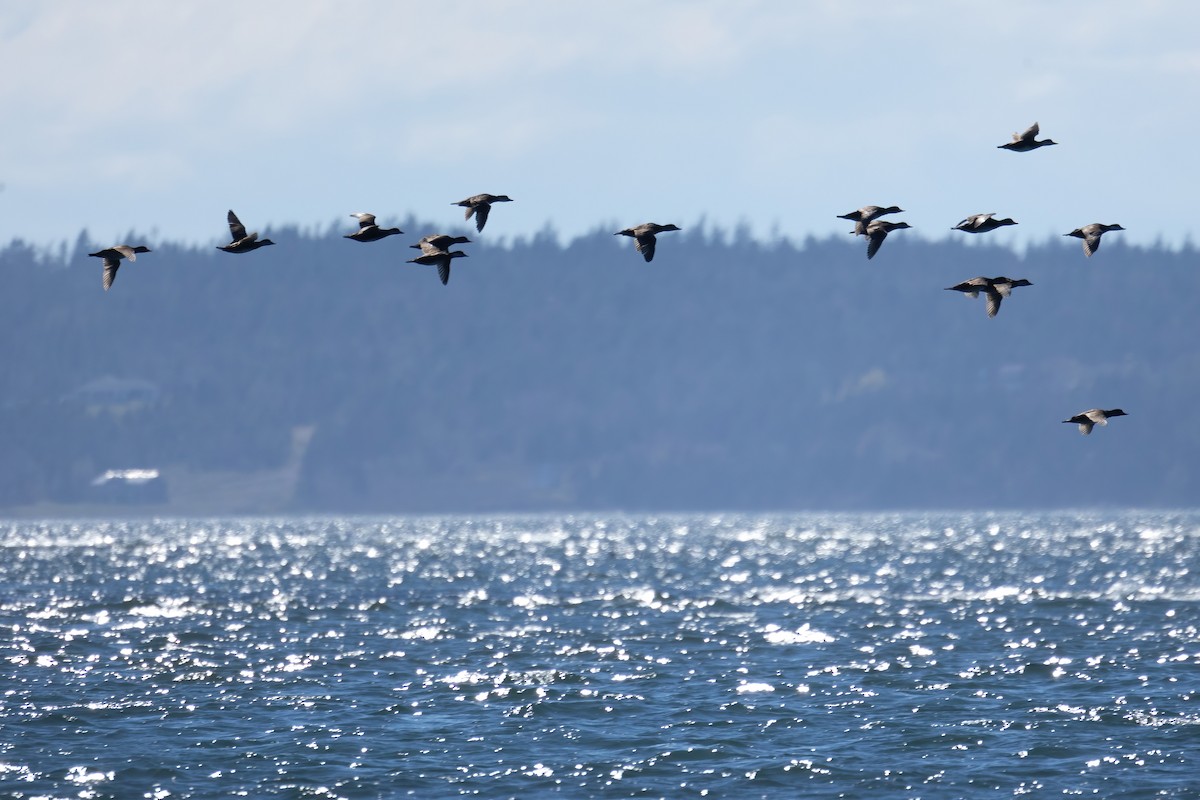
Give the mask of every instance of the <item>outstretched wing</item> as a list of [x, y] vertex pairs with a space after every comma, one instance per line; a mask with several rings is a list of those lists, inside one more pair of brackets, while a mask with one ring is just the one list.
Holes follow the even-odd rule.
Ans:
[[437, 265], [439, 277], [443, 285], [447, 285], [450, 275], [451, 258], [447, 257], [438, 261]]
[[652, 234], [645, 234], [635, 237], [635, 246], [638, 252], [642, 254], [646, 262], [651, 262], [655, 254], [656, 244], [656, 237]]
[[229, 209], [227, 218], [232, 237], [232, 241], [236, 242], [246, 237], [247, 233], [245, 226], [241, 222], [233, 211]]
[[120, 263], [118, 259], [105, 258], [104, 262], [103, 283], [104, 291], [108, 291], [114, 282]]
[[873, 258], [880, 248], [887, 235], [887, 231], [883, 228], [868, 229], [868, 236], [867, 259]]
[[477, 231], [482, 231], [487, 221], [490, 210], [490, 205], [486, 203], [482, 203], [474, 207], [476, 218], [476, 225]]
[[986, 298], [986, 306], [987, 314], [989, 318], [995, 317], [1001, 305], [1002, 299], [1000, 292], [990, 287], [984, 290]]

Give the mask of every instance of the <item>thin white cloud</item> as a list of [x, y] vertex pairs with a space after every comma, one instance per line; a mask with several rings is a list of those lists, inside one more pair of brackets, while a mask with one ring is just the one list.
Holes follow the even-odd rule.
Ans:
[[[632, 212], [706, 214], [724, 224], [748, 215], [764, 228], [783, 217], [787, 234], [825, 229], [829, 197], [870, 188], [938, 198], [958, 194], [929, 180], [966, 179], [959, 165], [1037, 119], [1047, 134], [1071, 145], [1035, 163], [1048, 172], [1110, 151], [1131, 126], [1155, 146], [1126, 153], [1114, 178], [1161, 173], [1198, 114], [1185, 99], [1200, 68], [1200, 50], [1191, 41], [1200, 6], [1182, 2], [1126, 4], [1103, 0], [1087, 5], [1011, 0], [1000, 10], [951, 2], [877, 4], [748, 2], [570, 3], [536, 0], [500, 2], [374, 3], [256, 1], [154, 4], [131, 0], [23, 5], [0, 20], [0, 70], [27, 78], [0, 83], [0, 104], [20, 112], [21, 123], [0, 130], [8, 195], [109, 197], [108, 208], [172, 209], [182, 219], [193, 213], [190, 204], [222, 207], [230, 195], [279, 198], [281, 221], [293, 212], [301, 223], [329, 219], [311, 186], [336, 193], [441, 197], [440, 186], [496, 181], [478, 189], [560, 197], [584, 191], [602, 207], [557, 203], [540, 210], [505, 209], [531, 233], [551, 218], [567, 232], [589, 227], [586, 215], [622, 218]], [[96, 228], [110, 210], [56, 202], [71, 219]], [[991, 160], [961, 193], [986, 191]], [[1190, 173], [1171, 162], [1170, 173], [1183, 184]], [[1102, 181], [1088, 191], [1092, 199], [1110, 190]], [[855, 201], [909, 202], [891, 196]], [[815, 197], [795, 200], [797, 185]], [[1002, 162], [1009, 170], [1036, 162]]]

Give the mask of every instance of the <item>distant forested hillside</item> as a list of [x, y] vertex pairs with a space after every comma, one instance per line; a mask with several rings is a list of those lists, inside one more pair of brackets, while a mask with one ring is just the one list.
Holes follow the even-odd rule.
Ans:
[[[1195, 312], [1200, 283], [1195, 250], [1132, 249], [1115, 234], [1088, 260], [1075, 240], [1052, 241], [1020, 256], [978, 238], [929, 243], [906, 231], [893, 234], [872, 262], [856, 237], [772, 243], [700, 228], [661, 236], [655, 261], [644, 264], [627, 239], [603, 230], [561, 246], [552, 235], [495, 246], [476, 233], [445, 287], [432, 268], [403, 263], [417, 253], [405, 246], [434, 227], [408, 219], [403, 236], [361, 245], [332, 232], [270, 231], [278, 246], [241, 256], [128, 236], [154, 250], [123, 266], [111, 292], [102, 292], [100, 260], [86, 257], [88, 236], [55, 255], [38, 254], [18, 241], [0, 250], [3, 379], [0, 422], [0, 509], [88, 502], [91, 479], [108, 468], [162, 468], [174, 501], [205, 475], [224, 476], [183, 510], [389, 512], [566, 509], [754, 509], [1136, 505], [1194, 505], [1200, 497], [1200, 329]], [[943, 288], [976, 275], [1031, 279], [989, 320], [982, 304]], [[283, 498], [261, 503], [237, 490], [290, 463], [296, 471]], [[1086, 438], [1060, 420], [1097, 405], [1130, 412]]]

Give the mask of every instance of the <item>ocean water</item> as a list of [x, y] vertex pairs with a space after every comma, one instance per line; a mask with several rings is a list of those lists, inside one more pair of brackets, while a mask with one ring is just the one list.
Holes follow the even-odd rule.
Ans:
[[589, 516], [0, 522], [0, 795], [7, 798], [760, 797], [1200, 797], [1200, 511], [1008, 514]]

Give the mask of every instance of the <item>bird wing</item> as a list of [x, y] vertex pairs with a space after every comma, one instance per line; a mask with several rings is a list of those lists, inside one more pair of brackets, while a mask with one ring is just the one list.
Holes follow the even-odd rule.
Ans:
[[241, 222], [233, 211], [229, 209], [227, 217], [233, 243], [245, 238], [247, 234], [246, 228]]
[[1014, 141], [1033, 141], [1040, 131], [1039, 124], [1036, 122], [1021, 134], [1014, 134]]
[[867, 235], [868, 237], [867, 258], [870, 259], [877, 253], [887, 235], [887, 230], [881, 227], [868, 229]]
[[447, 285], [450, 275], [451, 258], [447, 257], [437, 261], [438, 275], [443, 285]]
[[1087, 234], [1083, 240], [1083, 247], [1085, 254], [1089, 257], [1093, 255], [1100, 246], [1101, 234]]
[[477, 231], [482, 231], [487, 221], [490, 210], [490, 205], [487, 203], [481, 203], [474, 207], [476, 218], [476, 225]]
[[1002, 301], [1001, 293], [991, 287], [984, 289], [986, 300], [986, 307], [988, 318], [994, 318], [998, 312]]
[[133, 248], [126, 245], [116, 245], [109, 249], [119, 253], [131, 262], [136, 261], [136, 253]]
[[114, 282], [120, 263], [118, 259], [105, 258], [104, 262], [103, 283], [104, 291], [108, 291]]
[[367, 213], [360, 213], [351, 215], [358, 219], [360, 226], [360, 230], [366, 228], [376, 226], [376, 219], [375, 215]]
[[426, 241], [424, 240], [418, 243], [423, 255], [436, 255], [446, 252], [446, 249], [438, 244], [436, 244], [432, 241]]
[[642, 254], [646, 262], [651, 262], [655, 254], [656, 242], [656, 238], [654, 234], [640, 234], [635, 237], [635, 247], [638, 252]]

